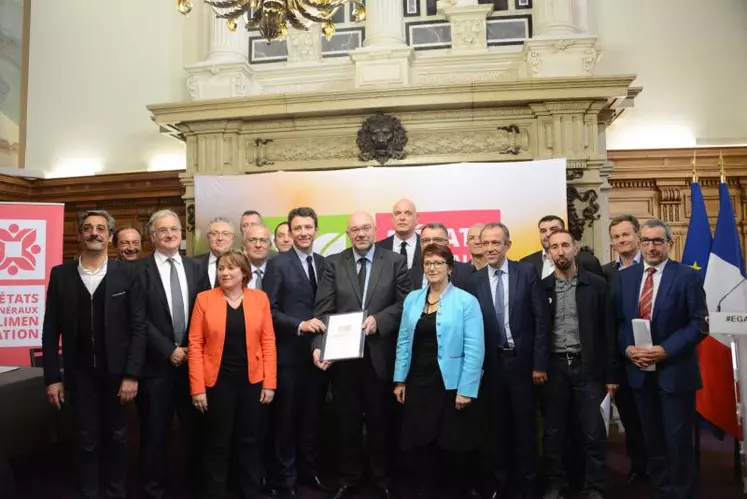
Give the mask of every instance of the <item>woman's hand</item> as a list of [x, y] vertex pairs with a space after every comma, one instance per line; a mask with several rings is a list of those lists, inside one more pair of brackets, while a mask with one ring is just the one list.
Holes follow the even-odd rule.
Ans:
[[260, 398], [260, 403], [263, 404], [269, 404], [273, 401], [274, 397], [275, 391], [274, 389], [264, 389], [263, 387]]
[[393, 393], [398, 403], [403, 404], [405, 403], [406, 387], [404, 383], [396, 383]]
[[202, 413], [206, 412], [208, 408], [208, 405], [206, 393], [202, 393], [200, 394], [196, 394], [192, 396], [192, 402], [195, 409]]
[[457, 394], [456, 397], [456, 408], [457, 410], [461, 410], [467, 406], [471, 401], [472, 399], [468, 397], [467, 397]]

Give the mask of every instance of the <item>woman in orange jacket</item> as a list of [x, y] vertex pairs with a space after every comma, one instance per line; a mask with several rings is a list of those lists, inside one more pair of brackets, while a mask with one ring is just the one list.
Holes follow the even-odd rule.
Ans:
[[244, 497], [254, 497], [259, 494], [261, 470], [260, 454], [261, 404], [269, 404], [273, 399], [276, 386], [276, 346], [269, 302], [265, 292], [246, 288], [251, 275], [251, 267], [245, 256], [239, 250], [229, 250], [218, 257], [216, 264], [219, 287], [198, 294], [189, 331], [188, 362], [191, 392], [194, 406], [204, 414], [204, 447], [203, 462], [205, 477], [203, 481], [205, 498], [224, 498], [226, 487], [226, 480], [231, 442], [238, 444], [239, 482]]

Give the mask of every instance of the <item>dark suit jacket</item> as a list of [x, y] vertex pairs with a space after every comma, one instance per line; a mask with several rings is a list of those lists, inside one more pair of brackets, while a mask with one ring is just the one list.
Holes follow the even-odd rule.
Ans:
[[[406, 262], [403, 256], [377, 247], [374, 253], [369, 279], [368, 292], [365, 300], [367, 313], [376, 317], [377, 332], [366, 337], [366, 344], [375, 370], [380, 379], [392, 381], [395, 348], [404, 299], [411, 289], [411, 283], [407, 270]], [[324, 320], [327, 315], [360, 311], [362, 306], [361, 293], [356, 268], [356, 264], [352, 248], [327, 258], [324, 272], [318, 288], [314, 310], [314, 316]], [[313, 341], [313, 348], [321, 348], [323, 339], [320, 334]]]
[[[602, 268], [603, 275], [607, 282], [609, 290], [613, 305], [613, 312], [614, 310], [614, 294], [616, 287], [617, 280], [619, 275], [620, 271], [615, 264], [617, 262], [613, 261], [604, 265]], [[640, 263], [636, 263], [633, 265], [640, 265]]]
[[[653, 344], [663, 346], [668, 358], [656, 365], [657, 378], [660, 388], [667, 392], [680, 392], [697, 390], [702, 387], [697, 355], [696, 346], [703, 337], [704, 319], [707, 314], [706, 298], [702, 280], [697, 270], [670, 259], [664, 268], [654, 301], [651, 328]], [[628, 346], [635, 345], [631, 320], [638, 317], [640, 288], [644, 272], [644, 265], [636, 265], [620, 271], [615, 290], [618, 339], [619, 349], [624, 356]], [[637, 368], [626, 356], [626, 371], [631, 388], [638, 389], [642, 387], [646, 373]]]
[[[604, 279], [580, 267], [577, 274], [578, 282], [576, 289], [576, 307], [581, 347], [582, 369], [584, 380], [614, 384], [618, 384], [619, 374], [619, 360], [616, 347], [616, 336], [613, 309], [606, 283]], [[556, 278], [554, 273], [542, 280], [547, 302], [550, 306], [550, 335], [548, 339], [548, 349], [552, 340], [557, 300], [555, 288]]]
[[[599, 260], [592, 254], [586, 251], [580, 251], [576, 257], [576, 263], [579, 268], [583, 268], [592, 273], [604, 278], [604, 275]], [[530, 263], [536, 268], [537, 275], [541, 277], [543, 267], [542, 256], [542, 252], [541, 250], [524, 257], [520, 261]]]
[[[394, 234], [376, 243], [377, 247], [383, 248], [394, 252], [399, 254], [400, 248], [393, 248], [394, 238]], [[413, 267], [420, 266], [421, 258], [420, 235], [416, 233], [416, 242], [414, 255], [413, 260]]]
[[195, 261], [199, 264], [200, 268], [199, 274], [203, 280], [202, 286], [206, 289], [211, 289], [213, 286], [213, 282], [211, 282], [208, 273], [208, 268], [209, 258], [211, 253], [209, 252], [193, 257]]
[[[146, 348], [145, 316], [140, 283], [135, 266], [128, 263], [108, 259], [105, 286], [105, 328], [104, 332], [106, 359], [109, 373], [136, 378], [140, 376], [143, 365]], [[52, 267], [48, 287], [42, 337], [44, 374], [46, 385], [61, 381], [58, 348], [60, 337], [63, 343], [63, 360], [65, 365], [74, 367], [76, 360], [76, 341], [78, 314], [76, 279], [80, 279], [78, 272], [78, 259]]]
[[[548, 359], [548, 307], [535, 271], [529, 264], [508, 260], [509, 318], [510, 331], [515, 345], [517, 362], [521, 365], [518, 369], [529, 373], [533, 370], [546, 371]], [[493, 362], [497, 360], [499, 333], [495, 307], [490, 286], [489, 273], [490, 267], [486, 266], [472, 275], [468, 283], [467, 290], [477, 298], [480, 304], [484, 322], [486, 351], [485, 362]]]
[[[461, 289], [466, 289], [472, 276], [475, 272], [475, 268], [471, 264], [457, 261], [455, 261], [452, 270], [451, 279], [451, 283], [455, 286]], [[409, 271], [413, 289], [421, 289], [422, 287], [424, 274], [422, 265], [414, 265]]]
[[[263, 282], [263, 289], [269, 297], [276, 339], [278, 364], [285, 365], [311, 361], [310, 342], [314, 335], [302, 333], [298, 335], [298, 328], [301, 322], [310, 319], [314, 316], [314, 308], [315, 294], [311, 283], [295, 250], [292, 249], [268, 261]], [[323, 274], [325, 266], [325, 258], [315, 252], [313, 255], [317, 280], [319, 282]]]
[[[162, 281], [157, 266], [154, 255], [154, 253], [137, 262], [143, 293], [142, 299], [145, 303], [146, 317], [146, 328], [148, 344], [145, 366], [143, 372], [143, 377], [159, 377], [168, 373], [171, 367], [169, 358], [176, 347], [170, 310]], [[206, 280], [201, 273], [201, 266], [195, 259], [182, 256], [183, 263], [188, 287], [187, 329], [188, 331], [196, 295], [205, 288]], [[187, 332], [181, 346], [186, 346], [188, 341]]]

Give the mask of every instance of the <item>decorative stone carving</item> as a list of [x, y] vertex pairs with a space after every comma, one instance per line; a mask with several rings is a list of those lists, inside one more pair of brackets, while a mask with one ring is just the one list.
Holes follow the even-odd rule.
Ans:
[[274, 163], [315, 161], [322, 160], [349, 160], [353, 162], [359, 153], [352, 136], [347, 140], [336, 137], [313, 137], [304, 139], [286, 140], [276, 140], [266, 145], [266, 154]]
[[[567, 188], [568, 229], [575, 239], [579, 241], [581, 240], [586, 226], [591, 227], [600, 217], [599, 211], [600, 207], [597, 202], [598, 198], [598, 194], [595, 190], [591, 189], [582, 192], [575, 187], [569, 185]], [[579, 216], [576, 206], [577, 201], [582, 204], [586, 205]]]
[[510, 125], [502, 129], [471, 132], [461, 132], [454, 130], [443, 132], [434, 132], [411, 134], [408, 150], [412, 156], [441, 156], [459, 154], [491, 153], [517, 155], [529, 152], [529, 135], [526, 129], [522, 130], [515, 125]]
[[193, 202], [186, 205], [186, 228], [188, 233], [193, 233], [195, 229], [195, 205]]
[[321, 25], [315, 23], [310, 27], [309, 31], [297, 30], [290, 30], [287, 37], [288, 56], [287, 63], [312, 63], [320, 61], [322, 57], [321, 50]]
[[668, 187], [659, 189], [660, 195], [660, 215], [661, 219], [667, 222], [680, 222], [680, 207], [682, 200], [682, 193], [681, 189]]
[[452, 49], [465, 49], [484, 48], [486, 37], [486, 25], [484, 19], [464, 19], [452, 22]]
[[359, 160], [366, 162], [374, 160], [383, 165], [391, 159], [400, 160], [406, 158], [406, 153], [404, 149], [408, 142], [407, 133], [397, 117], [379, 112], [364, 121], [358, 133], [357, 144], [360, 151]]
[[584, 174], [583, 170], [577, 169], [568, 169], [567, 167], [566, 172], [566, 181], [569, 181], [568, 182], [582, 178]]

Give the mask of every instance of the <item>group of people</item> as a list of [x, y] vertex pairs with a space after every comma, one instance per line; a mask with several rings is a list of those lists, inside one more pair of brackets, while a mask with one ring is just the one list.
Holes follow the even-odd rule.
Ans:
[[[353, 497], [367, 481], [383, 499], [397, 497], [392, 468], [408, 455], [417, 498], [563, 498], [577, 474], [585, 497], [600, 499], [606, 491], [607, 429], [599, 408], [607, 393], [615, 399], [625, 430], [631, 481], [648, 476], [656, 498], [695, 498], [698, 490], [692, 442], [699, 371], [695, 348], [705, 333], [706, 301], [698, 272], [668, 258], [674, 242], [671, 229], [658, 219], [640, 223], [629, 214], [612, 219], [608, 231], [618, 259], [602, 267], [592, 254], [582, 250], [557, 215], [544, 216], [537, 224], [543, 249], [518, 261], [507, 258], [512, 244], [509, 228], [499, 221], [475, 225], [467, 233], [472, 262], [458, 262], [449, 247], [449, 230], [440, 223], [419, 224], [415, 204], [404, 198], [392, 207], [393, 235], [376, 243], [375, 219], [365, 211], [350, 214], [346, 229], [352, 247], [326, 258], [312, 251], [319, 221], [312, 207], [295, 207], [274, 231], [274, 241], [259, 212], [248, 210], [240, 218], [241, 249], [233, 249], [237, 234], [229, 218], [213, 218], [207, 232], [210, 253], [193, 258], [181, 256], [182, 228], [178, 215], [166, 209], [152, 214], [147, 229], [155, 251], [139, 260], [140, 232], [130, 227], [114, 231], [114, 220], [106, 211], [89, 211], [78, 217], [81, 257], [51, 270], [43, 332], [44, 368], [48, 399], [59, 408], [69, 400], [75, 423], [80, 497], [126, 497], [126, 403], [136, 401], [141, 429], [141, 477], [143, 498], [165, 498], [171, 422], [178, 416], [189, 489], [198, 497], [222, 498], [230, 486], [242, 497], [295, 497], [300, 484], [320, 489], [335, 499]], [[362, 358], [324, 361], [324, 336], [329, 315], [365, 311]], [[323, 427], [335, 444], [334, 482], [322, 478], [320, 456]], [[653, 346], [635, 345], [631, 320], [649, 319]], [[324, 402], [330, 393], [334, 425], [323, 425]], [[121, 260], [108, 259], [108, 245], [114, 236]], [[61, 337], [65, 375], [57, 355]]]

